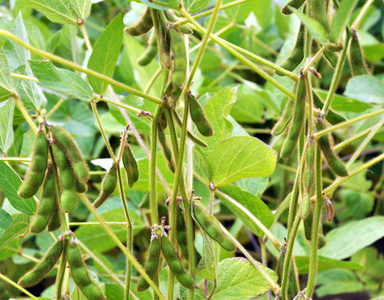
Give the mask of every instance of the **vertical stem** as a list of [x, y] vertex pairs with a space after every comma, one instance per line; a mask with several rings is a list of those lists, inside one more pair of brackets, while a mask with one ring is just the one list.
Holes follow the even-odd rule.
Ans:
[[14, 95], [13, 98], [15, 102], [16, 106], [20, 111], [27, 122], [31, 128], [36, 134], [38, 130], [38, 129], [34, 122], [33, 121], [26, 110], [19, 96], [18, 95]]

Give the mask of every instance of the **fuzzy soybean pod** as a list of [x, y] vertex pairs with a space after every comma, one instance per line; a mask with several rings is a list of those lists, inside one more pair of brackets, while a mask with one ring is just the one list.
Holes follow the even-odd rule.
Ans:
[[93, 204], [94, 207], [97, 208], [101, 206], [113, 192], [115, 190], [117, 183], [117, 168], [114, 164], [109, 170], [105, 176], [102, 182], [102, 187], [100, 193], [98, 197]]
[[132, 36], [139, 36], [147, 33], [153, 27], [153, 23], [151, 13], [151, 7], [150, 9], [149, 5], [144, 13], [136, 23], [130, 26], [125, 27], [124, 32]]
[[[332, 137], [330, 133], [327, 133], [327, 134], [320, 137], [317, 141], [318, 144], [331, 170], [337, 175], [343, 177], [348, 176], [348, 172], [344, 164], [343, 163], [334, 151], [333, 148], [333, 141]], [[317, 120], [316, 125], [316, 129], [318, 132], [325, 129], [324, 121], [321, 118]]]
[[164, 131], [160, 127], [159, 125], [158, 132], [158, 137], [163, 154], [166, 160], [167, 165], [171, 172], [174, 173], [175, 171], [175, 163], [172, 154], [172, 152], [167, 142], [166, 137]]
[[364, 59], [362, 49], [359, 42], [358, 37], [356, 30], [352, 27], [352, 35], [348, 53], [350, 64], [352, 75], [352, 76], [356, 76], [368, 74], [368, 73]]
[[156, 33], [156, 37], [159, 45], [158, 50], [159, 50], [160, 60], [165, 68], [169, 70], [173, 69], [172, 68], [171, 47], [171, 40], [169, 31], [167, 28], [165, 23], [163, 22], [162, 13], [161, 11], [156, 10], [154, 14], [154, 18], [153, 19], [155, 23]]
[[90, 277], [89, 273], [85, 264], [81, 256], [81, 253], [77, 242], [75, 238], [72, 238], [68, 244], [68, 250], [67, 255], [68, 263], [70, 267], [73, 280], [82, 292], [87, 299], [92, 300], [99, 300], [106, 299], [102, 291]]
[[190, 93], [188, 96], [188, 100], [190, 107], [190, 111], [191, 117], [196, 126], [200, 133], [204, 136], [212, 136], [214, 132], [212, 127], [210, 123], [206, 117], [202, 106], [201, 105], [197, 100], [194, 95]]
[[46, 173], [43, 189], [43, 193], [38, 205], [36, 214], [31, 221], [30, 230], [31, 233], [39, 233], [43, 231], [46, 227], [53, 212], [55, 208], [55, 197], [56, 197], [54, 181], [51, 166], [48, 166]]
[[142, 66], [146, 66], [147, 65], [156, 57], [157, 51], [157, 45], [156, 34], [154, 33], [152, 33], [148, 41], [148, 45], [144, 53], [138, 58], [137, 63]]
[[306, 158], [306, 167], [304, 175], [304, 181], [305, 191], [310, 194], [314, 183], [314, 148], [313, 144], [309, 144], [307, 149]]
[[70, 213], [74, 211], [77, 206], [79, 201], [76, 190], [77, 183], [77, 179], [73, 172], [71, 167], [70, 162], [63, 149], [55, 142], [52, 146], [55, 157], [56, 162], [59, 167], [59, 175], [61, 187], [61, 203], [63, 208], [66, 213]]
[[292, 14], [292, 12], [288, 6], [290, 6], [294, 8], [299, 9], [301, 6], [305, 1], [306, 0], [290, 0], [284, 5], [281, 11], [283, 14], [287, 15]]
[[[160, 259], [161, 248], [159, 239], [157, 235], [156, 234], [152, 234], [151, 238], [151, 242], [149, 248], [149, 252], [148, 259], [146, 265], [146, 272], [150, 278], [151, 279], [153, 280], [158, 272]], [[141, 292], [149, 288], [149, 284], [148, 283], [143, 277], [141, 277], [136, 286], [136, 291]]]
[[[302, 61], [304, 57], [304, 36], [305, 28], [302, 22], [299, 28], [299, 30], [297, 34], [296, 40], [293, 48], [286, 59], [282, 61], [279, 65], [286, 70], [291, 71], [293, 71]], [[279, 72], [276, 72], [277, 75], [281, 75], [282, 76], [283, 74]]]
[[180, 283], [183, 286], [188, 289], [192, 289], [195, 288], [195, 283], [191, 277], [184, 269], [176, 254], [175, 249], [174, 249], [165, 232], [161, 233], [161, 249], [164, 257], [171, 271]]
[[196, 220], [200, 226], [211, 238], [219, 243], [224, 249], [228, 251], [232, 251], [236, 250], [236, 246], [233, 242], [221, 229], [212, 219], [216, 217], [207, 214], [207, 212], [196, 203], [194, 201], [193, 205], [193, 210], [194, 216]]
[[[172, 10], [165, 10], [165, 14], [168, 20], [172, 23], [174, 23], [178, 21], [178, 17], [177, 19]], [[183, 25], [177, 28], [184, 34], [192, 34], [193, 32], [193, 30], [189, 27], [187, 25]]]
[[76, 185], [76, 189], [77, 193], [85, 193], [88, 189], [87, 184], [79, 181], [77, 181]]
[[181, 86], [184, 82], [186, 77], [187, 61], [185, 45], [183, 37], [179, 34], [179, 32], [171, 28], [170, 30], [170, 34], [172, 42], [172, 47], [174, 55], [174, 68], [172, 76], [172, 83], [176, 86]]
[[308, 216], [311, 210], [311, 206], [310, 199], [309, 195], [307, 193], [302, 197], [300, 205], [300, 214], [301, 218], [305, 220]]
[[126, 171], [127, 179], [129, 187], [132, 187], [135, 182], [139, 179], [139, 171], [137, 163], [129, 144], [125, 141], [123, 154], [122, 158], [125, 171]]
[[288, 99], [288, 100], [284, 109], [282, 115], [279, 120], [275, 125], [272, 130], [272, 135], [277, 136], [275, 135], [280, 135], [285, 129], [289, 123], [292, 118], [294, 107], [294, 101], [292, 101]]
[[26, 177], [19, 190], [18, 195], [23, 198], [29, 198], [36, 194], [44, 179], [48, 161], [48, 143], [46, 139], [45, 134], [42, 128], [40, 128], [37, 134], [34, 142], [32, 155], [31, 159], [31, 163], [27, 172]]
[[[342, 117], [344, 116], [338, 114], [331, 109], [329, 109], [327, 115], [326, 114], [326, 119], [330, 124], [335, 125], [343, 122], [346, 121], [345, 117]], [[322, 108], [324, 104], [324, 102], [320, 97], [317, 92], [314, 91], [313, 94], [313, 99], [315, 107], [320, 108]]]
[[297, 89], [295, 105], [293, 119], [287, 136], [282, 147], [281, 151], [280, 156], [285, 159], [289, 158], [293, 153], [295, 149], [300, 136], [303, 130], [305, 121], [305, 108], [306, 98], [308, 97], [307, 92], [305, 77], [300, 79], [298, 84]]
[[79, 148], [72, 137], [70, 133], [64, 129], [60, 127], [52, 125], [50, 129], [54, 136], [57, 142], [64, 151], [68, 158], [71, 165], [76, 176], [81, 182], [85, 183], [89, 180], [90, 176], [89, 169], [87, 164]]
[[189, 259], [189, 255], [187, 243], [187, 235], [184, 217], [182, 212], [180, 208], [177, 211], [177, 217], [176, 221], [177, 226], [176, 237], [177, 241], [183, 255], [187, 260]]
[[64, 245], [63, 237], [61, 235], [56, 242], [51, 246], [45, 255], [41, 260], [35, 267], [35, 268], [28, 272], [19, 280], [18, 284], [23, 287], [29, 287], [35, 285], [41, 281], [53, 268], [60, 257], [63, 251]]
[[56, 194], [55, 192], [55, 203], [53, 211], [49, 220], [47, 230], [50, 232], [54, 231], [60, 228], [61, 226], [61, 219], [58, 201]]

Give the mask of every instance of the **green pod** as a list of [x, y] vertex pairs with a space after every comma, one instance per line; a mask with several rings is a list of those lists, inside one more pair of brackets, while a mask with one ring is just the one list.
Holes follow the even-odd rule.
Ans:
[[172, 152], [166, 140], [166, 137], [164, 131], [159, 128], [158, 133], [158, 137], [163, 154], [166, 160], [167, 165], [171, 172], [174, 173], [175, 173], [175, 163], [173, 157]]
[[349, 58], [352, 75], [352, 76], [356, 76], [368, 74], [367, 68], [364, 59], [363, 52], [358, 39], [357, 33], [355, 29], [352, 30], [352, 35], [349, 48], [348, 51], [348, 56]]
[[[159, 239], [157, 235], [153, 234], [151, 238], [151, 242], [149, 248], [149, 252], [148, 259], [146, 265], [146, 272], [150, 278], [151, 279], [153, 280], [158, 272], [160, 259], [161, 248]], [[142, 277], [141, 277], [136, 286], [136, 288], [137, 292], [141, 292], [149, 288], [149, 283]]]
[[63, 149], [55, 142], [52, 146], [55, 157], [56, 162], [59, 168], [59, 174], [61, 189], [61, 195], [60, 199], [61, 201], [62, 207], [66, 213], [71, 213], [75, 210], [77, 206], [79, 201], [76, 190], [77, 183], [77, 179], [73, 172], [69, 159]]
[[328, 49], [325, 49], [323, 52], [323, 54], [326, 59], [333, 68], [335, 68], [336, 67], [339, 56], [338, 54]]
[[[343, 177], [348, 176], [348, 172], [344, 164], [343, 163], [334, 151], [333, 148], [333, 141], [332, 137], [330, 133], [327, 133], [327, 134], [320, 137], [317, 142], [331, 170], [337, 175]], [[316, 122], [316, 128], [318, 132], [325, 129], [324, 123], [322, 119], [321, 119]]]
[[327, 242], [325, 236], [321, 234], [319, 234], [318, 239], [318, 249], [319, 249], [323, 248], [326, 244]]
[[114, 191], [116, 187], [117, 183], [117, 168], [114, 164], [109, 170], [105, 176], [102, 182], [102, 187], [100, 193], [98, 197], [93, 204], [94, 207], [97, 208], [101, 206]]
[[306, 169], [304, 173], [304, 184], [306, 192], [310, 194], [314, 183], [314, 146], [312, 145], [308, 145], [306, 156]]
[[170, 34], [172, 43], [172, 47], [174, 55], [174, 68], [172, 76], [172, 83], [176, 86], [181, 86], [184, 82], [186, 77], [187, 63], [187, 59], [185, 45], [183, 37], [176, 30], [172, 29], [170, 29]]
[[18, 282], [19, 285], [23, 287], [29, 287], [35, 285], [41, 281], [53, 268], [60, 257], [63, 251], [64, 245], [63, 237], [59, 237], [57, 241], [50, 247], [45, 255], [37, 265], [30, 271], [25, 274]]
[[48, 143], [46, 139], [44, 132], [41, 127], [37, 133], [34, 143], [32, 155], [31, 159], [31, 163], [28, 169], [25, 180], [19, 188], [18, 195], [23, 198], [29, 198], [36, 194], [44, 179], [48, 161]]
[[303, 130], [305, 121], [305, 105], [307, 97], [308, 97], [306, 85], [306, 77], [300, 79], [297, 88], [296, 98], [293, 119], [287, 136], [282, 147], [281, 151], [280, 156], [285, 159], [289, 158], [293, 153], [295, 149], [300, 136]]
[[147, 65], [156, 57], [157, 51], [157, 42], [155, 33], [152, 33], [148, 41], [148, 45], [144, 53], [138, 58], [137, 63], [142, 66], [146, 66]]
[[64, 129], [60, 127], [51, 125], [50, 129], [54, 136], [57, 142], [64, 151], [68, 158], [74, 172], [74, 173], [81, 182], [85, 183], [89, 180], [90, 176], [89, 169], [87, 164], [79, 148], [72, 137], [70, 133]]
[[85, 193], [88, 189], [87, 184], [79, 181], [77, 181], [76, 186], [76, 192], [79, 193]]
[[127, 179], [129, 187], [132, 187], [135, 182], [139, 179], [139, 171], [137, 163], [129, 144], [125, 142], [123, 154], [122, 158], [123, 162], [123, 165], [127, 175]]
[[56, 195], [53, 175], [51, 166], [48, 166], [46, 173], [43, 189], [43, 193], [38, 205], [36, 214], [31, 221], [30, 230], [31, 233], [40, 233], [46, 228], [52, 214], [55, 208], [55, 201]]
[[144, 13], [136, 23], [130, 26], [126, 26], [124, 29], [125, 33], [126, 33], [132, 36], [139, 36], [145, 34], [149, 32], [153, 26], [152, 16], [151, 13], [151, 7], [150, 9], [149, 5]]
[[[279, 65], [281, 67], [285, 69], [285, 70], [292, 71], [301, 63], [304, 57], [304, 40], [305, 26], [301, 23], [295, 42], [294, 46], [286, 59], [282, 61]], [[279, 72], [276, 72], [277, 75], [281, 75], [282, 76], [283, 74]]]
[[179, 99], [182, 92], [182, 90], [180, 86], [177, 86], [170, 82], [167, 87], [164, 93], [165, 96], [168, 100], [169, 98], [173, 101], [171, 101], [171, 106], [174, 107], [175, 107], [178, 100]]
[[308, 216], [311, 210], [311, 207], [310, 198], [308, 194], [306, 194], [302, 197], [300, 205], [300, 214], [301, 218], [305, 220]]
[[75, 238], [72, 238], [68, 244], [68, 250], [67, 255], [68, 263], [70, 267], [73, 280], [82, 292], [87, 299], [92, 300], [104, 300], [105, 297], [102, 291], [90, 277], [89, 273], [85, 264], [81, 256], [81, 253]]
[[190, 106], [190, 113], [192, 120], [201, 134], [206, 137], [211, 136], [214, 134], [213, 129], [210, 123], [206, 117], [202, 106], [192, 94], [191, 93], [188, 97], [188, 101]]
[[311, 241], [312, 237], [313, 218], [313, 210], [310, 209], [310, 211], [306, 219], [304, 219], [303, 226], [304, 224], [304, 228], [305, 238], [309, 241]]
[[[330, 26], [328, 20], [325, 9], [323, 0], [313, 0], [309, 3], [311, 4], [312, 15], [313, 19], [317, 21], [325, 28], [328, 33], [331, 32]], [[336, 42], [338, 41], [333, 41]]]
[[61, 218], [58, 201], [57, 196], [55, 193], [55, 199], [54, 208], [50, 218], [47, 227], [48, 225], [47, 230], [50, 232], [55, 231], [61, 227]]
[[171, 243], [165, 233], [163, 231], [161, 238], [161, 249], [164, 257], [169, 267], [169, 268], [181, 285], [188, 289], [192, 289], [195, 288], [195, 284], [193, 280], [189, 274], [185, 271], [181, 264]]
[[[331, 109], [329, 109], [327, 115], [326, 114], [326, 119], [330, 124], [335, 125], [343, 122], [346, 121], [345, 117], [336, 113]], [[315, 107], [320, 108], [322, 108], [324, 104], [324, 102], [316, 92], [314, 90], [313, 95], [313, 99]]]
[[275, 125], [272, 130], [271, 134], [274, 135], [274, 136], [279, 135], [283, 132], [289, 123], [292, 118], [295, 102], [288, 99], [285, 107], [281, 116], [279, 120]]
[[[178, 21], [178, 18], [175, 16], [173, 11], [171, 10], [165, 10], [165, 14], [167, 19], [172, 23], [174, 23]], [[193, 30], [189, 27], [186, 25], [181, 25], [178, 29], [181, 33], [186, 34], [192, 34], [193, 32]], [[173, 26], [172, 24], [171, 26]]]
[[170, 70], [172, 69], [171, 46], [171, 40], [169, 31], [166, 26], [166, 25], [163, 21], [163, 14], [160, 10], [155, 10], [153, 21], [155, 22], [155, 28], [156, 38], [158, 42], [158, 47], [160, 58], [160, 60], [162, 64], [166, 69]]
[[306, 0], [290, 0], [283, 6], [281, 12], [286, 15], [292, 14], [292, 12], [288, 6], [290, 6], [294, 8], [299, 9], [305, 1]]
[[208, 215], [207, 212], [196, 203], [194, 201], [193, 206], [193, 211], [195, 219], [203, 230], [214, 240], [218, 242], [225, 250], [230, 251], [235, 251], [237, 247], [233, 242], [221, 229], [212, 219], [216, 218], [212, 215]]

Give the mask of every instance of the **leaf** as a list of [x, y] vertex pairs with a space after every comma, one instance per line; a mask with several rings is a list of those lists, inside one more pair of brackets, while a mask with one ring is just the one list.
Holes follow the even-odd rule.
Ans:
[[17, 193], [18, 190], [21, 185], [21, 181], [17, 174], [4, 162], [0, 160], [0, 187], [3, 191], [12, 206], [19, 211], [23, 212], [30, 215], [33, 215], [36, 209], [36, 202], [31, 198], [27, 199], [23, 199], [18, 196]]
[[349, 80], [345, 90], [344, 95], [351, 97], [366, 103], [384, 105], [384, 84], [379, 79], [369, 75], [362, 75], [354, 77]]
[[269, 175], [274, 171], [277, 157], [277, 153], [266, 144], [254, 137], [238, 136], [226, 139], [221, 142], [216, 144], [214, 148], [209, 153], [207, 158], [208, 166], [210, 171], [213, 184], [217, 187], [223, 186], [243, 178], [252, 177], [264, 177]]
[[91, 10], [92, 2], [92, 0], [71, 0], [70, 3], [71, 7], [78, 17], [85, 21], [90, 14]]
[[250, 178], [245, 178], [240, 180], [236, 182], [236, 185], [242, 189], [242, 190], [252, 194], [258, 197], [260, 197], [262, 193], [266, 190], [267, 187], [269, 182], [269, 178], [267, 177], [254, 177]]
[[5, 230], [10, 226], [13, 220], [12, 216], [5, 210], [2, 208], [0, 208], [0, 237], [4, 234]]
[[11, 74], [8, 62], [4, 52], [0, 49], [0, 102], [1, 102], [8, 99], [12, 94], [13, 89], [12, 88]]
[[[356, 270], [365, 270], [365, 268], [359, 264], [347, 261], [341, 261], [333, 259], [320, 256], [318, 258], [318, 272], [330, 269], [338, 268]], [[308, 274], [310, 257], [308, 256], [295, 256], [295, 259], [299, 273], [300, 274]]]
[[322, 24], [296, 9], [292, 7], [289, 8], [299, 17], [299, 18], [304, 24], [305, 26], [313, 37], [321, 44], [325, 46], [329, 45], [328, 38], [328, 34], [325, 28], [324, 28]]
[[373, 243], [384, 236], [384, 216], [373, 216], [360, 221], [352, 222], [338, 228], [331, 230], [326, 236], [327, 242], [326, 246], [319, 251], [319, 255], [340, 260], [351, 256], [361, 249]]
[[14, 239], [16, 240], [12, 240], [3, 245], [0, 250], [0, 259], [1, 261], [7, 258], [11, 257], [16, 254], [19, 253], [21, 246], [21, 239]]
[[[272, 288], [269, 283], [257, 268], [244, 258], [230, 258], [220, 261], [218, 275], [218, 287], [216, 290], [212, 299], [217, 300], [238, 300], [251, 299], [265, 293]], [[260, 268], [275, 281], [277, 281], [278, 277], [276, 273], [259, 263], [258, 262]]]
[[243, 123], [261, 123], [264, 111], [263, 110], [263, 105], [259, 98], [260, 98], [257, 92], [256, 92], [245, 84], [239, 85], [237, 100], [233, 106], [230, 113], [231, 116], [236, 119], [236, 121]]
[[48, 88], [53, 90], [78, 99], [83, 101], [90, 102], [92, 95], [92, 91], [88, 84], [79, 76], [69, 70], [57, 68], [50, 62], [38, 61], [29, 61], [29, 64], [33, 72], [39, 81]]
[[[88, 68], [112, 78], [120, 51], [122, 45], [124, 28], [123, 16], [120, 12], [111, 22], [99, 37], [93, 48], [93, 50], [88, 63]], [[103, 94], [106, 90], [109, 84], [99, 79], [88, 75], [88, 81], [96, 93]]]
[[214, 135], [209, 138], [204, 138], [210, 149], [212, 149], [215, 144], [231, 136], [232, 131], [233, 127], [231, 123], [227, 118], [231, 109], [237, 98], [237, 87], [232, 88], [225, 88], [221, 90], [215, 94], [209, 99], [204, 108], [205, 115], [213, 127]]
[[343, 0], [340, 5], [335, 16], [334, 17], [332, 21], [331, 28], [331, 35], [334, 42], [338, 43], [348, 23], [352, 13], [358, 1], [359, 0]]
[[49, 20], [55, 23], [77, 25], [77, 17], [75, 13], [71, 7], [70, 0], [28, 0], [28, 4], [40, 12], [46, 15]]
[[0, 247], [1, 247], [6, 243], [11, 240], [15, 237], [19, 235], [24, 233], [28, 228], [30, 220], [30, 216], [26, 214], [22, 213], [19, 213], [14, 219], [11, 225], [7, 228], [3, 234], [0, 239]]
[[[209, 1], [210, 0], [183, 0], [184, 6], [186, 10], [190, 13], [194, 13], [202, 10], [208, 5]], [[181, 2], [180, 0], [179, 2]]]
[[139, 1], [155, 9], [161, 10], [165, 10], [169, 8], [169, 7], [173, 7], [175, 8], [177, 7], [178, 1], [176, 0], [157, 0], [156, 2], [160, 3], [164, 3], [164, 5], [158, 4], [153, 3], [151, 0], [141, 0]]
[[0, 148], [3, 153], [7, 153], [7, 152], [13, 144], [14, 138], [13, 123], [13, 119], [15, 103], [13, 99], [9, 99], [3, 106], [0, 106]]
[[[244, 207], [254, 216], [266, 227], [269, 228], [273, 223], [274, 218], [272, 212], [265, 203], [256, 196], [252, 194], [242, 190], [238, 187], [233, 185], [228, 185], [220, 188], [221, 191], [225, 193], [239, 203]], [[237, 217], [241, 219], [248, 228], [255, 234], [260, 237], [261, 237], [265, 234], [246, 213], [239, 207], [225, 197], [220, 197], [220, 193], [218, 197], [222, 200], [223, 204], [227, 206]]]

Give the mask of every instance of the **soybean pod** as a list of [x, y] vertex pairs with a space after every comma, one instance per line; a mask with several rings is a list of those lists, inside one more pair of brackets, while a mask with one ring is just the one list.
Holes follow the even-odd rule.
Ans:
[[87, 164], [79, 148], [72, 137], [70, 133], [64, 129], [60, 127], [52, 125], [50, 129], [56, 141], [64, 151], [69, 160], [71, 166], [75, 174], [79, 181], [85, 183], [89, 180], [90, 176], [89, 169]]
[[232, 251], [236, 250], [236, 246], [233, 242], [221, 229], [212, 219], [216, 218], [212, 215], [208, 215], [206, 211], [202, 208], [195, 202], [193, 202], [193, 211], [195, 219], [200, 226], [209, 236], [220, 244], [224, 249], [228, 251]]
[[[152, 234], [151, 238], [151, 242], [149, 248], [149, 252], [148, 259], [146, 265], [146, 272], [150, 278], [151, 279], [153, 280], [158, 272], [160, 259], [161, 248], [159, 239], [157, 235], [156, 234]], [[136, 286], [136, 290], [139, 292], [143, 291], [149, 288], [149, 283], [142, 277], [141, 277]]]
[[309, 215], [311, 210], [311, 206], [309, 194], [306, 193], [301, 199], [300, 206], [300, 214], [301, 218], [305, 220], [308, 216]]
[[194, 95], [190, 93], [188, 96], [188, 100], [190, 107], [190, 112], [192, 120], [195, 124], [200, 133], [204, 136], [212, 136], [214, 132], [212, 127], [210, 123], [206, 117], [202, 106], [201, 105], [197, 100]]
[[312, 188], [314, 184], [314, 160], [315, 154], [313, 142], [312, 138], [310, 138], [310, 142], [307, 148], [306, 157], [306, 166], [304, 174], [304, 180], [305, 192], [311, 194]]
[[102, 185], [100, 193], [98, 197], [93, 204], [94, 207], [97, 208], [101, 206], [114, 191], [116, 187], [117, 183], [117, 166], [113, 165], [109, 170], [105, 176], [103, 180], [101, 185]]
[[166, 137], [164, 132], [160, 127], [158, 130], [158, 137], [161, 148], [164, 156], [166, 160], [167, 165], [171, 172], [174, 173], [175, 171], [175, 163], [173, 157], [172, 152], [167, 142]]
[[[317, 141], [321, 151], [323, 154], [331, 170], [337, 175], [343, 177], [348, 176], [348, 172], [345, 166], [333, 149], [333, 139], [330, 133], [328, 133], [320, 137]], [[316, 129], [318, 132], [325, 129], [324, 121], [319, 111], [319, 117], [316, 123]]]
[[351, 27], [352, 34], [348, 53], [350, 64], [352, 75], [352, 76], [356, 76], [368, 74], [368, 73], [361, 46], [360, 45], [356, 29], [352, 28]]
[[46, 172], [42, 195], [38, 205], [36, 214], [31, 221], [30, 230], [31, 233], [39, 233], [43, 231], [46, 227], [53, 212], [55, 208], [55, 199], [56, 195], [54, 181], [52, 172], [52, 168], [49, 164]]
[[292, 118], [295, 102], [289, 99], [288, 99], [285, 107], [283, 111], [282, 115], [279, 120], [275, 125], [272, 130], [271, 134], [275, 136], [278, 135], [279, 135], [285, 130], [289, 123]]
[[171, 48], [171, 41], [170, 34], [166, 26], [165, 22], [165, 18], [162, 12], [154, 9], [154, 14], [153, 18], [158, 47], [160, 58], [161, 63], [166, 69], [170, 70], [172, 69]]
[[[165, 10], [165, 14], [168, 20], [172, 23], [174, 23], [178, 21], [178, 18], [175, 16], [173, 11], [169, 9], [170, 10]], [[186, 25], [181, 25], [181, 26], [177, 28], [184, 34], [192, 34], [193, 32], [193, 30], [189, 27]]]
[[292, 12], [288, 6], [290, 6], [294, 8], [299, 9], [305, 1], [306, 0], [290, 0], [284, 5], [281, 11], [283, 14], [287, 15], [292, 14]]
[[38, 131], [34, 142], [32, 155], [31, 159], [31, 163], [29, 167], [27, 172], [26, 177], [23, 182], [18, 191], [18, 195], [23, 198], [29, 198], [36, 194], [44, 179], [48, 161], [48, 143], [45, 136], [44, 130], [40, 127]]
[[282, 147], [281, 151], [280, 156], [285, 159], [289, 158], [293, 153], [295, 149], [300, 136], [303, 130], [305, 121], [305, 106], [306, 100], [308, 96], [307, 94], [306, 81], [306, 77], [300, 76], [299, 82], [297, 88], [296, 98], [293, 119], [287, 136]]
[[154, 33], [152, 33], [148, 41], [148, 45], [145, 51], [138, 59], [137, 63], [142, 66], [146, 66], [147, 65], [156, 57], [157, 51], [157, 45], [156, 34]]
[[139, 179], [139, 171], [137, 163], [129, 144], [128, 145], [127, 141], [123, 141], [124, 145], [123, 156], [122, 155], [123, 165], [126, 172], [127, 178], [127, 179], [129, 187], [132, 187], [135, 182]]
[[181, 285], [188, 289], [192, 289], [196, 287], [194, 281], [189, 274], [185, 271], [180, 262], [172, 245], [167, 236], [165, 232], [162, 232], [161, 237], [161, 247], [163, 255], [168, 265], [170, 270], [174, 275]]
[[[329, 109], [327, 115], [326, 114], [326, 119], [330, 124], [335, 125], [343, 122], [347, 120], [341, 115], [340, 115], [332, 110], [333, 109]], [[317, 92], [313, 91], [313, 99], [315, 107], [322, 108], [324, 104], [323, 100], [320, 97]]]
[[70, 267], [73, 280], [82, 292], [87, 299], [92, 300], [101, 300], [106, 299], [102, 291], [90, 277], [89, 273], [85, 264], [81, 256], [81, 253], [77, 242], [75, 238], [72, 238], [68, 244], [68, 254], [67, 252], [68, 263]]
[[147, 33], [153, 27], [153, 23], [151, 13], [151, 7], [150, 9], [149, 5], [144, 13], [136, 23], [130, 26], [125, 27], [124, 32], [132, 36], [139, 36]]
[[61, 235], [56, 242], [51, 246], [45, 255], [37, 265], [30, 271], [25, 274], [18, 282], [19, 285], [23, 287], [29, 287], [35, 285], [41, 281], [53, 268], [60, 257], [63, 251], [64, 245], [64, 241]]
[[55, 200], [54, 207], [53, 211], [49, 220], [47, 229], [49, 232], [54, 231], [60, 228], [61, 226], [61, 218], [58, 201], [57, 196], [55, 193]]
[[174, 67], [172, 77], [172, 83], [176, 86], [181, 86], [184, 82], [186, 77], [187, 61], [185, 45], [183, 37], [175, 30], [171, 28], [170, 30], [170, 34], [172, 42], [172, 47], [174, 55]]

